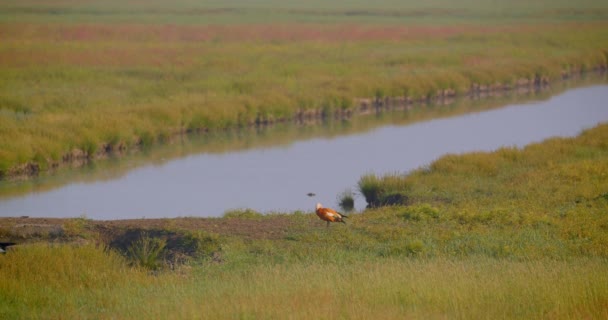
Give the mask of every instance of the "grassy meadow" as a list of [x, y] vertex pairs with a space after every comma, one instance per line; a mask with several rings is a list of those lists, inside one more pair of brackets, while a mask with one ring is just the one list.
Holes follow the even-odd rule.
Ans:
[[[51, 249], [43, 246], [30, 248], [12, 256], [7, 266], [7, 257], [0, 257], [1, 273], [11, 275], [0, 284], [0, 295], [4, 302], [0, 304], [0, 315], [10, 319], [55, 318], [185, 319], [280, 318], [307, 319], [313, 318], [394, 319], [427, 319], [448, 318], [467, 319], [546, 318], [557, 319], [590, 318], [601, 319], [607, 315], [608, 283], [606, 260], [582, 259], [572, 261], [539, 260], [535, 261], [504, 261], [482, 257], [462, 260], [386, 258], [374, 261], [356, 260], [346, 263], [327, 263], [315, 258], [310, 262], [278, 265], [263, 262], [246, 268], [203, 267], [176, 273], [154, 276], [143, 270], [128, 268], [116, 254], [107, 254], [93, 247], [65, 247]], [[45, 259], [44, 267], [40, 267], [39, 259]], [[23, 270], [40, 272], [26, 274]]]
[[[350, 213], [347, 223], [328, 227], [311, 212], [261, 214], [252, 210], [232, 210], [220, 218], [191, 218], [97, 221], [88, 219], [0, 218], [0, 240], [20, 243], [0, 256], [0, 319], [234, 319], [342, 319], [608, 319], [608, 127], [605, 123], [571, 138], [556, 138], [522, 148], [503, 148], [494, 152], [448, 155], [412, 173], [362, 176], [354, 199], [372, 204], [366, 211]], [[9, 0], [0, 2], [0, 179], [19, 172], [21, 165], [31, 163], [41, 170], [72, 160], [143, 148], [142, 161], [161, 162], [194, 151], [220, 152], [292, 141], [294, 137], [332, 136], [368, 130], [388, 122], [397, 124], [495, 107], [494, 102], [466, 102], [441, 106], [421, 104], [406, 112], [325, 123], [321, 126], [289, 126], [293, 120], [305, 118], [311, 122], [358, 110], [361, 100], [403, 97], [427, 102], [449, 91], [464, 97], [474, 88], [516, 88], [541, 78], [557, 87], [564, 77], [608, 66], [608, 5], [603, 1], [581, 0], [491, 1], [487, 0], [377, 1], [303, 1], [86, 0]], [[187, 132], [206, 132], [200, 141], [188, 136], [178, 150], [157, 146]], [[64, 182], [48, 180], [23, 184], [15, 193], [51, 188]], [[117, 166], [111, 174], [121, 175], [130, 168]], [[344, 204], [354, 194], [344, 192]], [[286, 122], [268, 129], [264, 125]], [[264, 131], [254, 136], [248, 130]]]
[[555, 138], [520, 149], [504, 148], [494, 152], [444, 156], [428, 166], [406, 175], [362, 176], [358, 191], [375, 207], [350, 214], [347, 225], [335, 224], [328, 227], [311, 212], [278, 213], [265, 216], [250, 210], [228, 212], [224, 218], [188, 218], [122, 221], [95, 221], [84, 218], [62, 220], [54, 231], [23, 233], [28, 224], [6, 218], [0, 221], [0, 238], [25, 243], [0, 257], [0, 315], [4, 318], [181, 318], [303, 318], [522, 319], [602, 319], [608, 317], [608, 161], [608, 124], [589, 129], [574, 138]]
[[358, 109], [360, 98], [408, 97], [414, 100], [432, 98], [444, 92], [466, 94], [474, 87], [518, 86], [540, 77], [551, 83], [567, 75], [608, 65], [608, 5], [600, 1], [512, 1], [506, 4], [480, 0], [458, 1], [437, 0], [429, 2], [383, 0], [372, 4], [362, 1], [309, 1], [229, 1], [225, 2], [171, 1], [68, 1], [51, 0], [47, 1], [2, 1], [0, 8], [0, 177], [20, 173], [27, 162], [41, 171], [61, 163], [158, 143], [185, 132], [205, 132], [260, 125], [303, 117], [330, 117], [334, 114]]

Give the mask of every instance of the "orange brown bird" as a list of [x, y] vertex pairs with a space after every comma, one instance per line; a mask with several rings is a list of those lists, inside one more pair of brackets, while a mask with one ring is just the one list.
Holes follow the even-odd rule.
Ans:
[[346, 222], [342, 219], [349, 217], [347, 216], [342, 214], [335, 211], [335, 210], [329, 208], [325, 208], [320, 204], [322, 203], [317, 203], [316, 206], [316, 213], [319, 217], [321, 219], [327, 222], [327, 227], [329, 227], [330, 222], [340, 222], [344, 223]]

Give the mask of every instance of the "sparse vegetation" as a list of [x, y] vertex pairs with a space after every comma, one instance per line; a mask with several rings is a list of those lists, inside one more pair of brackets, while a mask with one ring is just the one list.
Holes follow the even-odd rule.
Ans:
[[223, 217], [225, 218], [229, 218], [250, 219], [259, 219], [263, 217], [263, 214], [252, 209], [246, 208], [248, 209], [238, 209], [228, 210], [224, 213]]
[[89, 218], [88, 220], [85, 214], [80, 217], [68, 220], [63, 226], [62, 231], [63, 235], [70, 237], [87, 237], [91, 233], [86, 229], [90, 223]]

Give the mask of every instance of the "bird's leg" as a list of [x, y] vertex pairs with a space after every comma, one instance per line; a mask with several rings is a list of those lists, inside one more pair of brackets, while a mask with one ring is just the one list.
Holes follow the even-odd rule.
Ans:
[[331, 222], [327, 221], [327, 227], [329, 227], [330, 223]]

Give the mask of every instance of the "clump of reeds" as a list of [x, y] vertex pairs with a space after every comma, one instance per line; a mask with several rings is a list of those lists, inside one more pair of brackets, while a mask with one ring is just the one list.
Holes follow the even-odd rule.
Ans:
[[408, 197], [407, 192], [409, 188], [409, 185], [404, 175], [394, 173], [392, 174], [387, 174], [380, 177], [374, 174], [365, 175], [359, 179], [358, 185], [360, 193], [364, 196], [369, 207], [377, 207], [383, 205], [387, 205], [408, 204]]
[[354, 209], [355, 205], [355, 195], [351, 189], [348, 189], [344, 191], [339, 195], [338, 196], [338, 204], [341, 209], [346, 213], [350, 212]]

